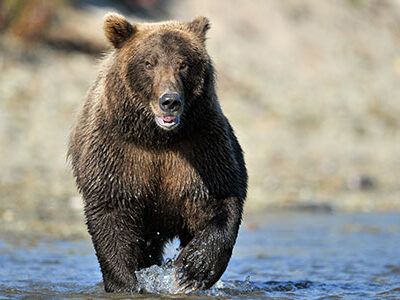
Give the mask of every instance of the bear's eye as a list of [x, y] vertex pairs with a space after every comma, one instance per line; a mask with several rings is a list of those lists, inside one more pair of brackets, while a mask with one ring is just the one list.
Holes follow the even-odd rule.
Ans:
[[181, 63], [179, 67], [180, 72], [181, 71], [185, 71], [188, 67], [189, 66], [185, 63]]
[[148, 71], [149, 70], [153, 69], [153, 64], [151, 62], [147, 61], [145, 63], [145, 67]]

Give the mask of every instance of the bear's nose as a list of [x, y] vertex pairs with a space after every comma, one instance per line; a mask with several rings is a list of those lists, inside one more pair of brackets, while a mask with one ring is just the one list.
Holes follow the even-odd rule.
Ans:
[[166, 93], [162, 95], [159, 100], [159, 105], [161, 109], [165, 112], [171, 113], [179, 110], [181, 106], [181, 101], [180, 97], [178, 93]]

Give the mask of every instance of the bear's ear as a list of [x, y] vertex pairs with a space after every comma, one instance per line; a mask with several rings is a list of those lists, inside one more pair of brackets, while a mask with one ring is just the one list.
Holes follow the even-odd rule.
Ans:
[[210, 29], [210, 25], [209, 20], [205, 17], [196, 17], [192, 22], [188, 23], [188, 27], [190, 31], [194, 33], [204, 42], [206, 38], [205, 36], [207, 31]]
[[127, 19], [120, 15], [115, 13], [107, 13], [104, 18], [104, 23], [103, 27], [105, 35], [107, 38], [115, 48], [121, 48], [124, 42], [129, 38], [137, 31], [136, 26], [131, 24]]

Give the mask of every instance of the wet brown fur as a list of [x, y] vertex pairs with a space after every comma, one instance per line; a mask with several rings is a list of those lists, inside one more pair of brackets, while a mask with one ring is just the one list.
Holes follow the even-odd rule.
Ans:
[[[182, 250], [176, 262], [177, 283], [181, 286], [200, 288], [209, 288], [220, 278], [229, 261], [240, 223], [247, 185], [247, 175], [241, 149], [232, 130], [219, 105], [215, 90], [213, 66], [205, 48], [205, 34], [209, 27], [208, 19], [200, 17], [189, 23], [171, 22], [155, 24], [131, 24], [121, 16], [112, 13], [105, 18], [104, 30], [114, 49], [103, 61], [97, 78], [89, 91], [70, 138], [68, 151], [77, 185], [84, 199], [86, 220], [102, 271], [106, 292], [135, 291], [137, 282], [134, 271], [162, 262], [163, 244], [177, 236], [181, 242]], [[178, 92], [182, 95], [184, 105], [180, 112], [181, 121], [177, 128], [168, 131], [155, 124], [154, 116], [161, 113], [157, 100], [166, 89]]]

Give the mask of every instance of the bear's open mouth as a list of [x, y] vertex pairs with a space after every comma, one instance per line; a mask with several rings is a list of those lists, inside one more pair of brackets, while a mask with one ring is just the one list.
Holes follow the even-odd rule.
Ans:
[[169, 129], [171, 129], [179, 124], [180, 119], [179, 116], [156, 116], [156, 118], [157, 124], [164, 128]]

